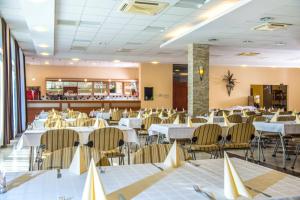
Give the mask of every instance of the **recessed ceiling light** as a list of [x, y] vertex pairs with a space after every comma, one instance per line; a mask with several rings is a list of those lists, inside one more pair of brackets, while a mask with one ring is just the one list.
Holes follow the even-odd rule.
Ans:
[[49, 61], [45, 61], [44, 63], [45, 65], [49, 65]]
[[61, 80], [63, 79], [58, 79], [59, 82], [63, 81]]
[[71, 62], [68, 64], [72, 65], [75, 63]]
[[48, 30], [48, 28], [44, 26], [34, 26], [33, 29], [34, 31], [39, 32], [47, 32]]
[[30, 0], [30, 2], [35, 3], [43, 3], [49, 0]]
[[81, 59], [77, 58], [73, 58], [70, 60], [75, 61], [79, 61]]
[[112, 62], [117, 63], [121, 62], [119, 61], [121, 60], [115, 60]]
[[44, 48], [48, 48], [49, 47], [48, 44], [42, 43], [38, 45], [39, 47]]
[[150, 63], [155, 64], [159, 64], [161, 62], [157, 61], [153, 61]]
[[218, 39], [214, 38], [208, 39], [209, 42], [214, 42], [218, 41]]
[[242, 52], [236, 55], [241, 56], [255, 56], [261, 53], [253, 52]]
[[33, 81], [34, 81], [37, 79], [35, 78], [30, 79]]
[[87, 82], [87, 79], [84, 79], [85, 82]]
[[277, 46], [283, 46], [287, 44], [283, 42], [277, 42], [273, 44]]
[[249, 43], [253, 43], [253, 41], [249, 40], [245, 40], [242, 42], [248, 44]]
[[249, 65], [243, 64], [239, 66], [243, 67], [247, 67]]
[[47, 52], [41, 52], [40, 55], [47, 56], [50, 54]]

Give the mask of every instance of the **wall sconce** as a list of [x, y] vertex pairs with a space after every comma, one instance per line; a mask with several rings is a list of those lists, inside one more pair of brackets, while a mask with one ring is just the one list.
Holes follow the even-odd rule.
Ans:
[[203, 80], [204, 73], [204, 69], [203, 66], [199, 66], [198, 69], [199, 76], [201, 81]]

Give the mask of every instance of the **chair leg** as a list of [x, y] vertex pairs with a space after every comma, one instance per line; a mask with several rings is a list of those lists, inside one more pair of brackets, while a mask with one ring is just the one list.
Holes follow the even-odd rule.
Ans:
[[248, 148], [245, 152], [245, 160], [248, 161]]
[[260, 150], [262, 154], [263, 162], [267, 161], [266, 160], [264, 155], [264, 151], [263, 148], [260, 148]]
[[291, 168], [294, 169], [295, 164], [299, 153], [300, 145], [297, 145], [295, 155], [295, 159], [294, 160]]
[[280, 144], [280, 139], [277, 139], [275, 147], [273, 152], [272, 157], [276, 157], [276, 154]]

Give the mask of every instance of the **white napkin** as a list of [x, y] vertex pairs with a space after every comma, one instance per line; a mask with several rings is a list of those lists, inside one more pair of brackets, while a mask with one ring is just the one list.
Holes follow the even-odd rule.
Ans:
[[296, 115], [296, 121], [295, 119], [296, 123], [296, 124], [300, 124], [300, 120], [299, 115]]
[[297, 116], [297, 111], [295, 109], [292, 114], [293, 116]]
[[77, 118], [78, 119], [79, 119], [83, 118], [82, 113], [80, 113]]
[[214, 112], [213, 110], [209, 116], [207, 123], [213, 123], [214, 121]]
[[226, 114], [225, 113], [224, 111], [223, 114], [224, 122], [225, 126], [230, 126], [231, 124], [228, 119]]
[[163, 111], [161, 111], [159, 115], [159, 118], [163, 118], [164, 116], [163, 115]]
[[229, 115], [233, 115], [234, 113], [232, 109], [229, 113]]
[[97, 117], [93, 127], [97, 129], [98, 127], [99, 129], [99, 118]]
[[77, 175], [81, 175], [83, 173], [87, 171], [85, 158], [84, 155], [83, 150], [81, 146], [78, 146], [75, 153], [70, 166], [69, 169], [69, 171]]
[[187, 121], [187, 125], [188, 127], [192, 127], [193, 125], [193, 124], [190, 117], [188, 117]]
[[104, 189], [99, 176], [98, 171], [95, 165], [95, 163], [93, 159], [91, 159], [91, 160], [87, 176], [84, 187], [82, 198], [82, 200], [107, 200]]
[[277, 122], [277, 118], [279, 114], [279, 109], [273, 116], [270, 121], [271, 122]]
[[224, 194], [227, 199], [236, 199], [240, 196], [246, 197], [247, 198], [252, 199], [252, 197], [249, 193], [235, 168], [231, 162], [226, 152], [224, 152]]
[[245, 110], [242, 110], [243, 117], [248, 117], [248, 116]]
[[180, 159], [180, 150], [178, 146], [177, 147], [177, 142], [176, 139], [172, 146], [164, 162], [165, 167], [170, 168], [176, 168], [181, 166], [182, 164], [181, 160]]
[[179, 116], [178, 114], [175, 120], [174, 120], [173, 124], [180, 124], [180, 121]]
[[58, 119], [58, 121], [57, 119], [54, 127], [55, 128], [57, 129], [62, 128], [62, 121]]
[[139, 112], [137, 116], [138, 119], [142, 118], [141, 117], [141, 112]]

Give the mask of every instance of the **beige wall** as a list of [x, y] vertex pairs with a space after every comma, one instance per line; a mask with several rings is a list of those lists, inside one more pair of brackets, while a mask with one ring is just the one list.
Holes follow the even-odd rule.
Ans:
[[[26, 65], [26, 79], [27, 86], [40, 86], [42, 95], [45, 95], [46, 87], [45, 83], [46, 78], [70, 78], [105, 79], [139, 79], [139, 68], [123, 68], [101, 67], [86, 67], [54, 66], [40, 66]], [[37, 79], [34, 81], [31, 79], [33, 78]]]
[[[142, 108], [154, 108], [158, 107], [171, 108], [173, 104], [173, 74], [172, 70], [173, 66], [172, 64], [157, 64], [157, 65], [145, 63], [146, 64], [141, 64], [139, 74], [140, 86], [140, 90], [141, 104]], [[143, 100], [144, 96], [144, 87], [153, 87], [154, 93], [154, 100], [152, 101], [145, 101]]]
[[[277, 85], [282, 83], [288, 85], [288, 106], [290, 110], [295, 109], [300, 110], [300, 94], [299, 96], [300, 88], [299, 89], [300, 81], [300, 69], [292, 68], [287, 69], [285, 68], [278, 68], [244, 67], [246, 68], [238, 67], [222, 67], [214, 66], [210, 68], [210, 90], [209, 94], [210, 102], [210, 108], [224, 108], [236, 105], [247, 105], [248, 97], [250, 94], [250, 84], [275, 84]], [[232, 92], [230, 98], [227, 94], [225, 83], [222, 79], [229, 69], [234, 75], [238, 82], [236, 86]]]

